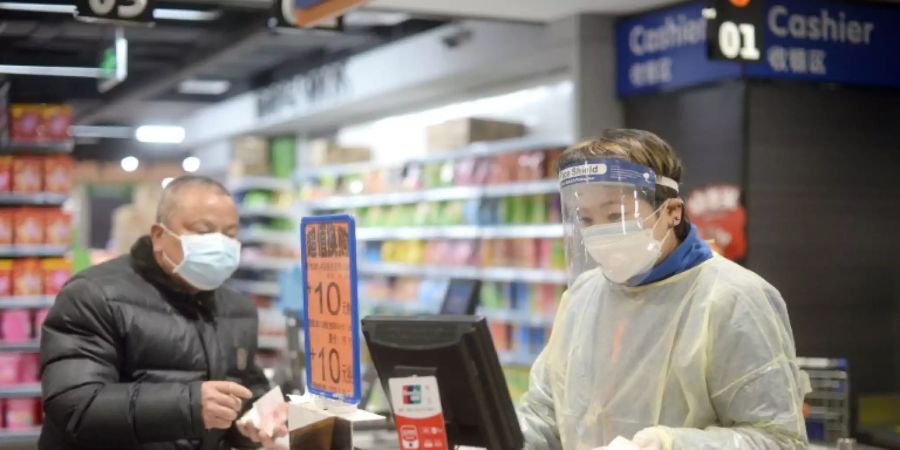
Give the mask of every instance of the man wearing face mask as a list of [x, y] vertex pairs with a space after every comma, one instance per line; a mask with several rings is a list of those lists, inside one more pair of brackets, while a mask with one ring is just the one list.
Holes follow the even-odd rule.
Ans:
[[[254, 361], [257, 342], [257, 312], [250, 300], [221, 284], [238, 268], [241, 244], [236, 239], [238, 215], [234, 200], [220, 183], [206, 177], [186, 176], [173, 180], [164, 190], [150, 235], [140, 238], [126, 255], [83, 271], [71, 279], [61, 291], [44, 324], [41, 345], [42, 393], [46, 416], [39, 443], [40, 450], [60, 449], [211, 450], [272, 446], [272, 436], [263, 435], [251, 425], [237, 427], [234, 422], [269, 385]], [[286, 432], [283, 426], [277, 427], [276, 436]]]
[[797, 367], [793, 337], [785, 305], [777, 290], [751, 271], [713, 254], [684, 216], [684, 203], [678, 194], [683, 165], [670, 146], [654, 134], [639, 130], [609, 130], [598, 138], [566, 150], [558, 163], [570, 286], [560, 305], [550, 340], [532, 368], [530, 386], [519, 412], [528, 449], [587, 450], [607, 446], [619, 436], [642, 450], [715, 449], [799, 449], [807, 446], [801, 399], [809, 390], [809, 380]]

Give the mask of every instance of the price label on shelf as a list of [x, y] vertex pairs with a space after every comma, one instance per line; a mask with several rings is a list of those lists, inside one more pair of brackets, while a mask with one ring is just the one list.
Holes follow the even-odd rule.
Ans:
[[358, 309], [355, 225], [353, 218], [347, 215], [304, 217], [301, 221], [302, 275], [305, 288], [303, 310], [307, 376], [307, 386], [310, 393], [349, 403], [358, 403], [360, 399], [360, 346]]

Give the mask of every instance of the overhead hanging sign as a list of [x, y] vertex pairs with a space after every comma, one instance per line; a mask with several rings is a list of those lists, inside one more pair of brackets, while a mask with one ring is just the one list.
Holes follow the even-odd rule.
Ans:
[[124, 35], [124, 30], [119, 26], [116, 30], [116, 35], [114, 43], [103, 51], [100, 56], [100, 67], [101, 75], [98, 81], [98, 90], [102, 93], [108, 91], [122, 82], [127, 78], [128, 72], [128, 42]]
[[358, 404], [361, 395], [360, 372], [360, 345], [357, 288], [355, 221], [347, 215], [305, 217], [301, 220], [302, 274], [305, 288], [303, 310], [308, 391], [331, 399]]
[[75, 0], [76, 10], [76, 18], [80, 20], [92, 22], [147, 23], [153, 22], [153, 13], [155, 0]]
[[620, 21], [617, 25], [617, 91], [622, 96], [673, 89], [730, 78], [749, 77], [773, 79], [799, 79], [822, 82], [900, 87], [900, 59], [895, 56], [900, 45], [900, 8], [870, 4], [854, 4], [816, 0], [724, 0], [712, 2], [714, 8], [703, 8], [711, 3], [697, 2]]

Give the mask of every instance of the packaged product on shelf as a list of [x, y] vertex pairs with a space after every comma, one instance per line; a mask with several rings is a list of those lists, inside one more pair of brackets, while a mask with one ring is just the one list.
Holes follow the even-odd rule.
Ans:
[[454, 184], [458, 186], [466, 186], [479, 184], [475, 182], [475, 171], [477, 164], [477, 158], [466, 158], [457, 161], [454, 167]]
[[45, 212], [44, 223], [45, 227], [44, 238], [44, 243], [48, 245], [63, 246], [70, 244], [72, 236], [71, 221], [71, 216], [60, 209], [47, 209]]
[[26, 342], [32, 340], [32, 324], [30, 311], [26, 309], [9, 309], [4, 311], [0, 320], [0, 330], [2, 330], [2, 340], [6, 342]]
[[0, 245], [6, 246], [14, 243], [14, 227], [15, 209], [0, 208]]
[[46, 141], [52, 141], [56, 142], [68, 140], [70, 136], [70, 127], [72, 122], [73, 112], [71, 107], [64, 105], [44, 105], [41, 109], [41, 123], [39, 129], [40, 134], [39, 139]]
[[561, 223], [561, 196], [557, 193], [548, 195], [548, 205], [547, 212], [548, 218], [545, 222], [553, 224]]
[[5, 418], [6, 428], [10, 430], [19, 430], [28, 429], [39, 425], [39, 407], [40, 399], [28, 398], [16, 398], [14, 399], [6, 399]]
[[499, 283], [495, 282], [482, 282], [480, 290], [480, 307], [487, 311], [496, 311], [504, 308], [502, 297], [500, 291]]
[[25, 353], [19, 355], [17, 375], [17, 384], [31, 384], [39, 382], [40, 368], [39, 359], [39, 355], [35, 353]]
[[41, 263], [44, 279], [44, 294], [56, 296], [71, 276], [71, 265], [69, 261], [63, 258], [42, 259]]
[[509, 184], [517, 179], [518, 164], [517, 160], [518, 158], [516, 154], [506, 154], [493, 157], [495, 162], [491, 167], [491, 171], [486, 184], [495, 185]]
[[511, 350], [510, 339], [510, 328], [507, 323], [494, 321], [490, 325], [490, 329], [496, 350], [502, 352]]
[[551, 260], [551, 268], [561, 270], [566, 268], [565, 252], [565, 248], [564, 243], [562, 239], [552, 239], [552, 243], [551, 252], [552, 255]]
[[528, 368], [518, 367], [504, 367], [503, 369], [510, 395], [514, 403], [518, 404], [524, 394], [528, 391], [529, 385], [529, 372]]
[[474, 173], [472, 179], [472, 185], [486, 185], [491, 173], [492, 173], [495, 162], [493, 158], [479, 158], [476, 162]]
[[0, 156], [0, 193], [4, 193], [12, 191], [12, 180], [13, 156]]
[[521, 182], [534, 181], [538, 181], [544, 178], [544, 168], [545, 154], [541, 151], [536, 152], [528, 152], [522, 153], [517, 157], [518, 166], [516, 172], [516, 176], [515, 180]]
[[419, 288], [420, 280], [416, 278], [404, 278], [400, 277], [395, 281], [393, 291], [394, 299], [406, 302], [411, 302], [416, 300]]
[[234, 179], [238, 179], [247, 176], [266, 176], [270, 174], [269, 157], [269, 144], [266, 138], [258, 136], [242, 136], [232, 140], [232, 156], [229, 171], [229, 178]]
[[516, 239], [511, 242], [511, 249], [513, 252], [513, 257], [511, 262], [511, 266], [518, 267], [532, 268], [537, 267], [538, 263], [539, 240], [535, 239]]
[[316, 139], [309, 142], [308, 147], [311, 157], [311, 162], [314, 166], [318, 166], [336, 164], [346, 164], [350, 163], [363, 162], [371, 160], [371, 149], [367, 147], [357, 147], [340, 145], [329, 139]]
[[448, 226], [463, 225], [465, 222], [465, 202], [461, 200], [455, 200], [446, 202], [443, 212], [441, 215], [437, 224]]
[[420, 163], [411, 163], [406, 166], [405, 172], [401, 184], [403, 190], [408, 191], [422, 190], [423, 186], [424, 169]]
[[35, 334], [35, 338], [39, 340], [41, 336], [43, 323], [44, 323], [49, 312], [49, 308], [41, 308], [43, 309], [33, 310], [33, 329]]
[[44, 221], [45, 215], [43, 209], [33, 208], [20, 208], [15, 211], [14, 220], [14, 243], [17, 245], [39, 245], [44, 243], [44, 232], [45, 226]]
[[14, 259], [13, 268], [13, 295], [18, 296], [35, 296], [43, 294], [43, 273], [40, 260], [31, 258]]
[[41, 110], [40, 105], [28, 104], [14, 104], [10, 106], [10, 119], [11, 123], [10, 132], [11, 141], [30, 142], [38, 140], [39, 136], [39, 130], [41, 123]]
[[559, 148], [555, 148], [545, 151], [544, 169], [545, 171], [544, 178], [549, 179], [557, 179], [558, 167], [558, 162], [561, 155], [564, 149]]
[[541, 224], [546, 223], [549, 215], [547, 208], [548, 208], [549, 200], [548, 196], [544, 195], [535, 195], [527, 197], [528, 204], [527, 208], [529, 216], [526, 220], [526, 223], [533, 224]]
[[13, 292], [13, 260], [5, 259], [0, 261], [0, 297], [12, 296]]
[[22, 157], [18, 156], [13, 159], [12, 168], [13, 177], [12, 186], [12, 191], [19, 193], [40, 193], [42, 188], [43, 160], [38, 157]]
[[18, 384], [18, 374], [20, 354], [12, 353], [0, 353], [0, 386], [6, 386]]
[[461, 118], [430, 126], [426, 130], [426, 139], [427, 149], [431, 152], [438, 152], [462, 148], [475, 142], [497, 140], [525, 136], [526, 129], [524, 125], [517, 123], [475, 118]]

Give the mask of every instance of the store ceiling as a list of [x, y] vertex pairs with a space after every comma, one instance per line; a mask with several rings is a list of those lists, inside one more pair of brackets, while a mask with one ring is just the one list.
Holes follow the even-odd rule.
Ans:
[[373, 0], [369, 6], [380, 8], [437, 15], [478, 17], [539, 22], [550, 21], [582, 12], [594, 12], [618, 15], [635, 13], [671, 4], [679, 3], [679, 0]]

